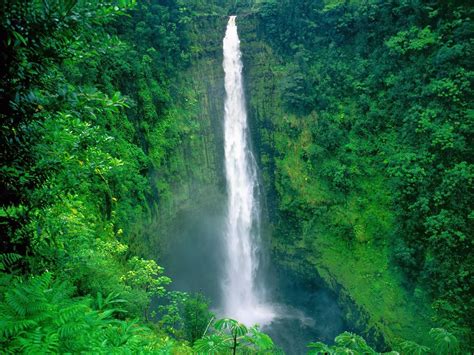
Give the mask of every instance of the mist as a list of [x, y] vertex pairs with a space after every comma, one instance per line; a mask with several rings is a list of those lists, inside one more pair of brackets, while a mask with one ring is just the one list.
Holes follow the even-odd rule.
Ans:
[[222, 235], [224, 228], [224, 209], [217, 206], [210, 206], [202, 205], [202, 206], [180, 211], [172, 223], [169, 233], [166, 253], [162, 256], [162, 262], [167, 274], [173, 281], [171, 289], [193, 293], [200, 293], [209, 299], [214, 307], [220, 303], [221, 288], [220, 281], [222, 277], [224, 259], [223, 254], [223, 242]]

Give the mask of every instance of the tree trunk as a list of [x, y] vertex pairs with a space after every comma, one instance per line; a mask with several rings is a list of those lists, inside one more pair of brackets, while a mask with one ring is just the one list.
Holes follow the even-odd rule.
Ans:
[[234, 342], [232, 350], [234, 351], [232, 351], [233, 355], [237, 354], [236, 353], [237, 343], [237, 335], [233, 335], [235, 336], [233, 338]]

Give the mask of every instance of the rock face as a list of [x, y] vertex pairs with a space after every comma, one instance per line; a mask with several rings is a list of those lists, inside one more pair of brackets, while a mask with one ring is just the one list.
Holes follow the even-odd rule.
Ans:
[[189, 67], [174, 83], [174, 110], [168, 119], [179, 122], [178, 132], [170, 132], [171, 137], [178, 140], [177, 149], [164, 149], [163, 165], [155, 170], [153, 178], [158, 188], [157, 208], [153, 219], [149, 224], [147, 234], [150, 256], [161, 260], [168, 273], [175, 280], [174, 287], [180, 290], [202, 292], [213, 299], [219, 295], [219, 288], [215, 281], [219, 268], [221, 249], [220, 236], [225, 208], [225, 182], [223, 156], [224, 73], [222, 67], [222, 40], [227, 19], [223, 16], [211, 15], [194, 20], [192, 35], [193, 41]]

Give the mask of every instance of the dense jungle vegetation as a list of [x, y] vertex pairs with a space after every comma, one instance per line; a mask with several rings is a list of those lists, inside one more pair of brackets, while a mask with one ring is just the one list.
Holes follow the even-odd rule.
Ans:
[[[286, 112], [281, 119], [267, 122], [271, 129], [261, 129], [264, 156], [275, 184], [279, 234], [285, 239], [274, 243], [285, 253], [289, 253], [288, 264], [295, 255], [308, 254], [303, 263], [319, 265], [318, 271], [332, 273], [362, 304], [380, 314], [381, 324], [405, 316], [393, 300], [406, 290], [416, 310], [410, 324], [412, 334], [422, 329], [420, 318], [429, 313], [431, 322], [441, 325], [472, 345], [473, 274], [474, 264], [472, 244], [473, 133], [472, 118], [472, 8], [467, 3], [452, 1], [319, 2], [311, 1], [275, 1], [263, 5], [260, 12], [263, 35], [281, 59], [271, 75], [279, 76], [281, 103]], [[419, 305], [429, 305], [433, 310], [420, 310]], [[289, 237], [293, 239], [291, 249], [287, 247]], [[399, 279], [403, 292], [394, 280]]]
[[[227, 14], [236, 11], [241, 33], [250, 117], [271, 228], [271, 253], [279, 268], [295, 271], [303, 281], [318, 277], [340, 294], [339, 302], [347, 305], [347, 319], [364, 338], [346, 331], [328, 345], [317, 341], [308, 345], [308, 353], [378, 353], [374, 350], [405, 354], [456, 354], [473, 352], [473, 299], [473, 109], [472, 104], [473, 8], [468, 1], [402, 0], [276, 0], [254, 1], [155, 0], [150, 1], [2, 0], [0, 43], [1, 190], [0, 223], [0, 348], [2, 353], [258, 353], [282, 352], [264, 332], [230, 319], [216, 320], [204, 296], [170, 290], [166, 271], [156, 263], [166, 243], [160, 231], [167, 228], [166, 221], [176, 217], [180, 205], [197, 194], [192, 184], [198, 181], [222, 187], [219, 139], [219, 117], [207, 117], [201, 106], [202, 99], [211, 100], [213, 94], [195, 89], [188, 73], [200, 73], [197, 63], [217, 61]], [[187, 185], [186, 199], [176, 192]]]

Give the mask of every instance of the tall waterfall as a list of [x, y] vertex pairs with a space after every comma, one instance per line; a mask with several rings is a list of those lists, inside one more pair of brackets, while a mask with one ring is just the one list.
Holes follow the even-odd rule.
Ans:
[[226, 99], [225, 104], [225, 126], [224, 130], [225, 148], [225, 163], [228, 195], [227, 220], [225, 235], [226, 258], [225, 271], [225, 278], [223, 283], [224, 315], [236, 319], [245, 324], [252, 325], [257, 323], [261, 325], [269, 323], [273, 317], [273, 312], [270, 306], [264, 303], [261, 294], [262, 284], [257, 290], [256, 283], [256, 274], [258, 267], [258, 260], [257, 251], [260, 242], [259, 227], [260, 212], [256, 196], [258, 189], [256, 164], [248, 145], [248, 131], [242, 75], [243, 64], [241, 60], [240, 43], [237, 31], [235, 16], [231, 16], [228, 23], [223, 45]]

